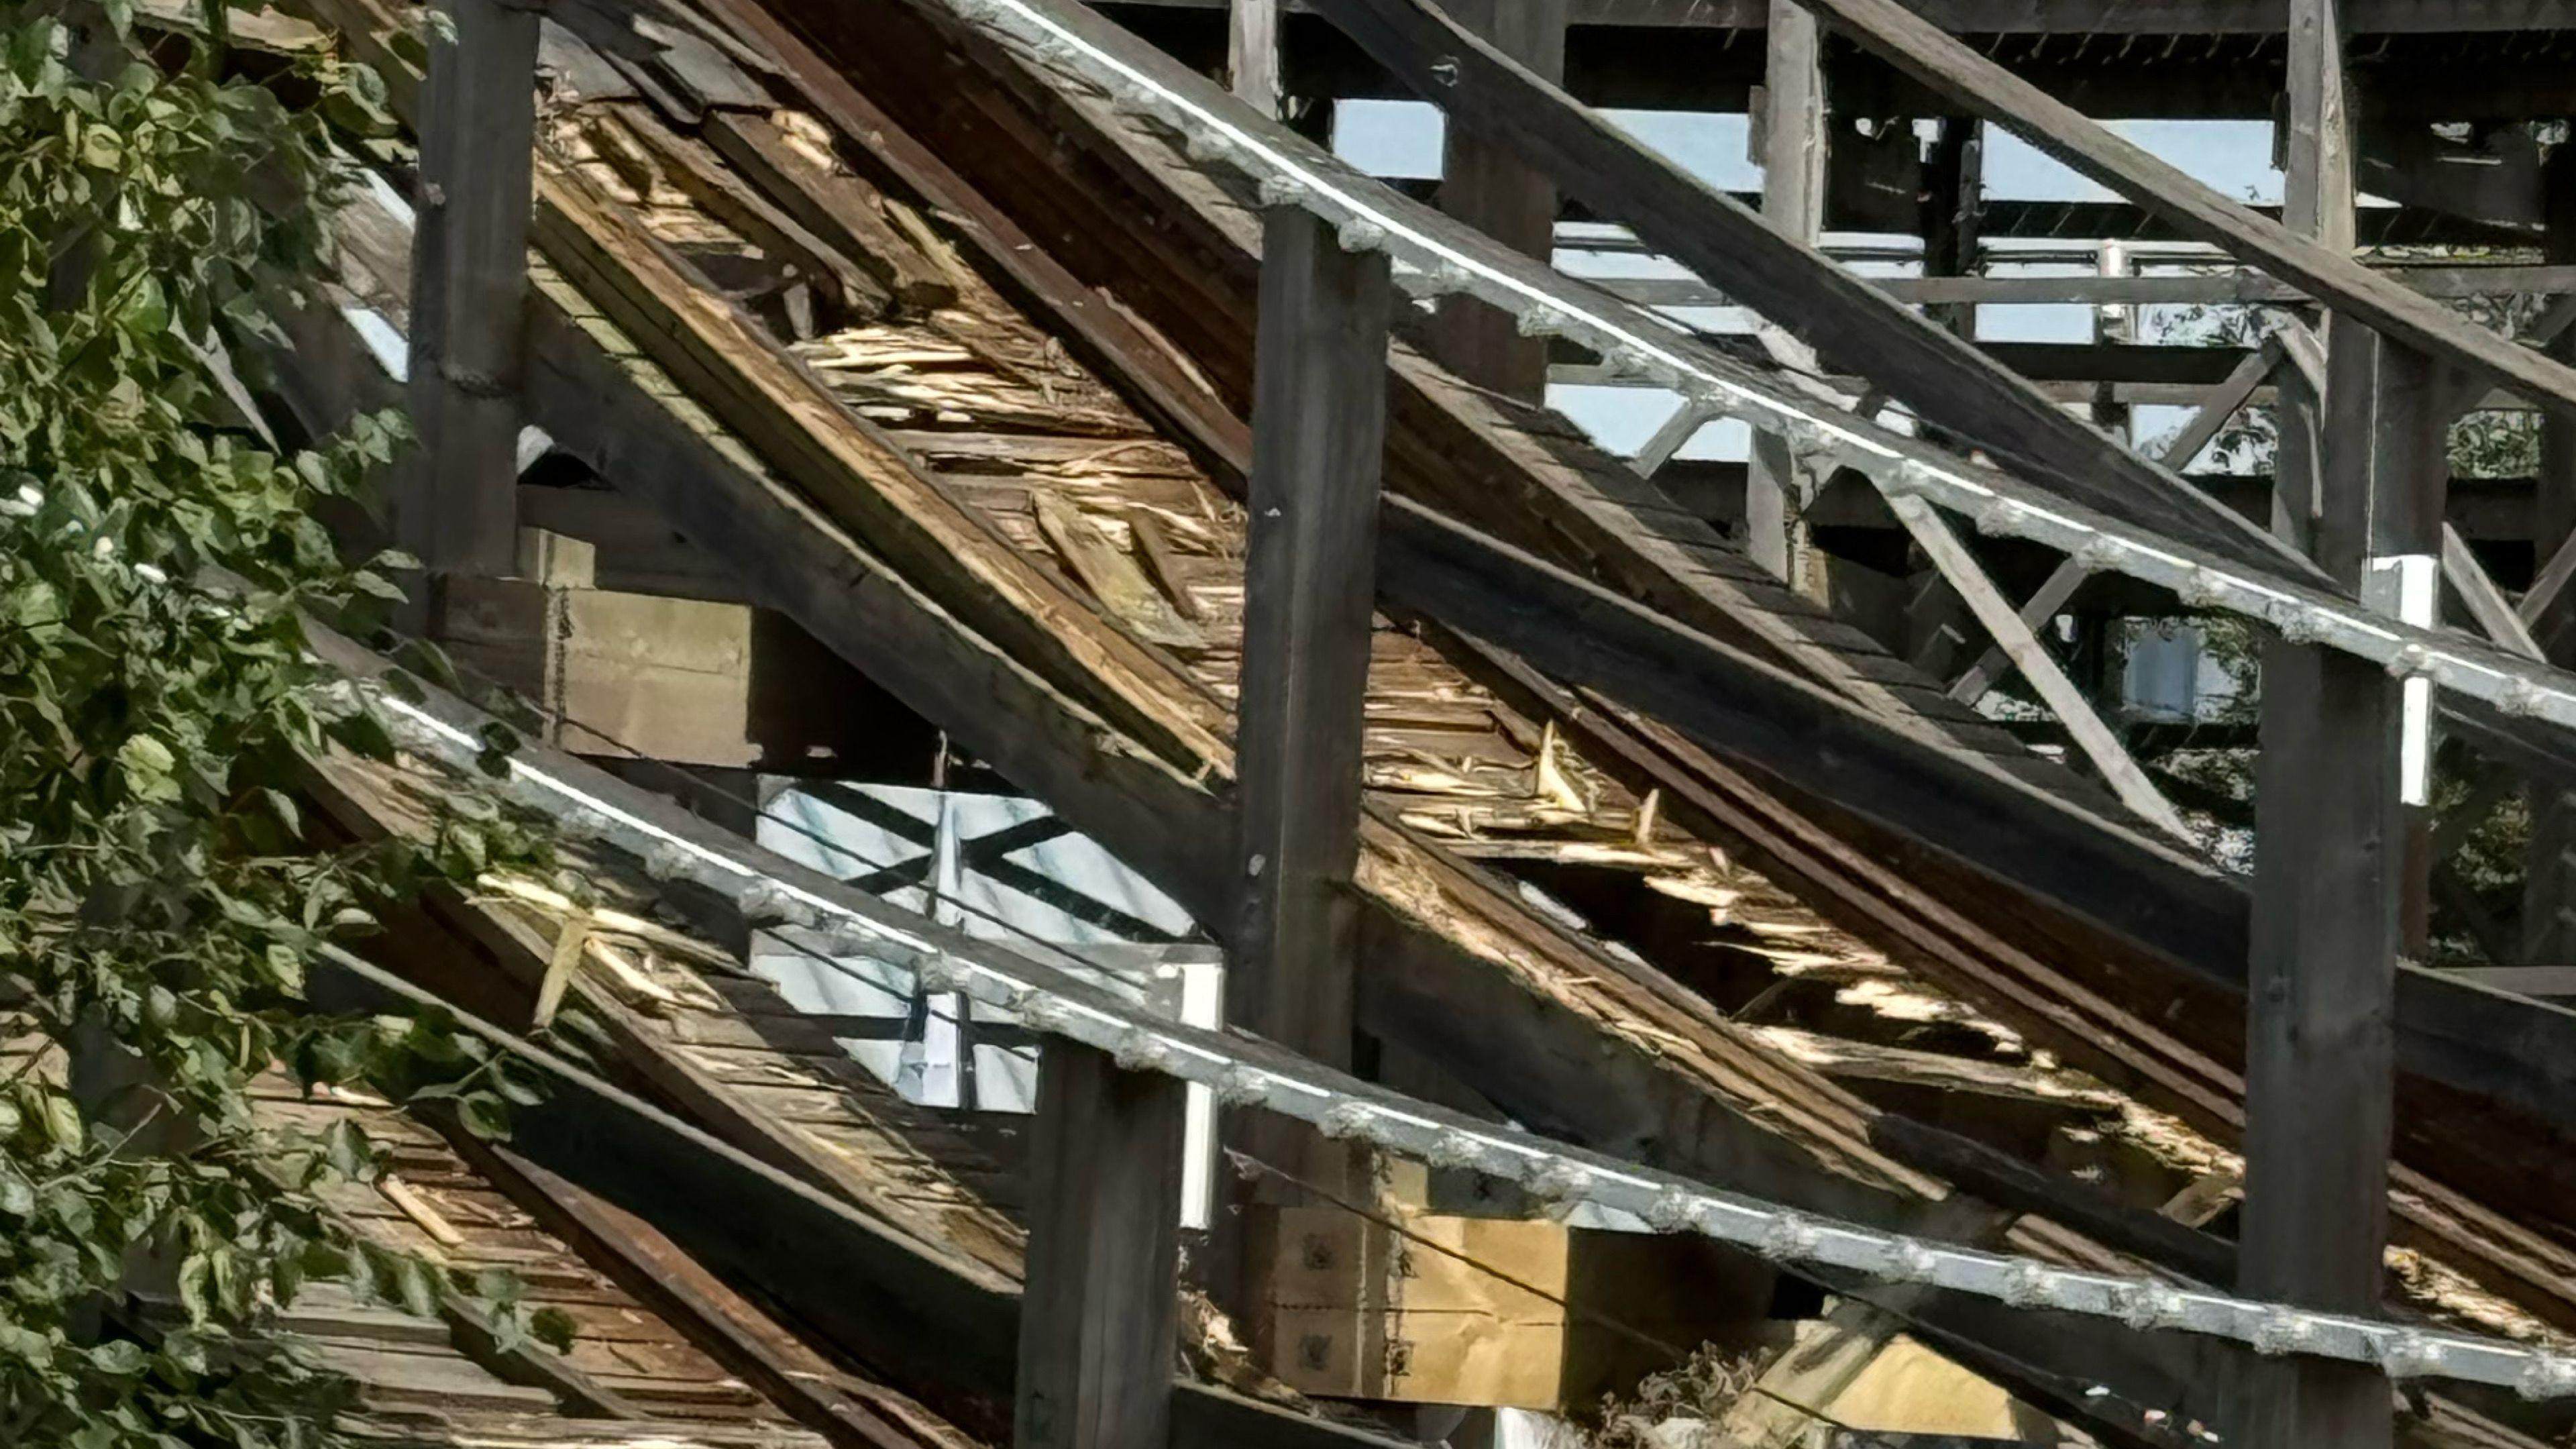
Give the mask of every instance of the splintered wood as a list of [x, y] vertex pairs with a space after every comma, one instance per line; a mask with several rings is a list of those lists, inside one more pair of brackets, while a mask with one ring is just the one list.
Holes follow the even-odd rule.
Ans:
[[[518, 1276], [530, 1308], [556, 1308], [575, 1324], [572, 1347], [556, 1361], [589, 1385], [647, 1413], [746, 1429], [770, 1429], [789, 1437], [744, 1442], [797, 1443], [788, 1417], [617, 1285], [480, 1174], [438, 1133], [384, 1099], [359, 1091], [333, 1088], [307, 1095], [278, 1072], [253, 1084], [254, 1116], [267, 1127], [319, 1133], [343, 1122], [355, 1125], [378, 1145], [386, 1167], [373, 1183], [341, 1183], [323, 1191], [325, 1205], [358, 1235], [467, 1274], [498, 1268]], [[451, 1343], [448, 1324], [360, 1303], [334, 1284], [309, 1285], [281, 1313], [281, 1326], [311, 1338], [325, 1361], [359, 1381], [361, 1411], [377, 1433], [394, 1433], [403, 1425], [457, 1424], [460, 1417], [550, 1414], [556, 1401], [549, 1389], [509, 1381]]]

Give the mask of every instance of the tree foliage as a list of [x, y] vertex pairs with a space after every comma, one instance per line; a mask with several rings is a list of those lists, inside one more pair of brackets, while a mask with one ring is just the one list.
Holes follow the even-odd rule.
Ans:
[[[0, 3], [0, 10], [0, 608], [0, 989], [17, 1055], [0, 1088], [0, 1443], [100, 1449], [188, 1444], [313, 1445], [329, 1442], [344, 1388], [270, 1327], [303, 1282], [326, 1278], [425, 1313], [447, 1292], [480, 1290], [504, 1338], [538, 1328], [504, 1283], [452, 1284], [426, 1263], [336, 1237], [317, 1192], [377, 1170], [360, 1131], [305, 1135], [254, 1118], [246, 1086], [281, 1062], [301, 1081], [431, 1085], [488, 1126], [527, 1088], [475, 1043], [430, 1020], [318, 1015], [304, 999], [317, 944], [356, 931], [427, 874], [465, 875], [524, 843], [471, 796], [443, 823], [438, 849], [329, 847], [296, 804], [301, 763], [329, 743], [384, 758], [392, 744], [364, 703], [327, 705], [298, 620], [395, 596], [386, 565], [344, 562], [315, 507], [352, 496], [400, 442], [395, 420], [366, 418], [314, 449], [276, 453], [221, 425], [220, 350], [276, 334], [260, 299], [320, 268], [338, 186], [317, 115], [220, 73], [220, 43], [154, 65], [114, 3], [88, 18]], [[370, 80], [318, 58], [301, 66], [304, 93], [368, 101]], [[138, 1285], [173, 1299], [175, 1324], [132, 1311]]]

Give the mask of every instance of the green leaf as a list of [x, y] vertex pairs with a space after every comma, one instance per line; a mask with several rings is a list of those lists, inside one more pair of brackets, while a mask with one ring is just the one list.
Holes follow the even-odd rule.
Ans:
[[49, 1093], [43, 1098], [44, 1124], [53, 1143], [64, 1151], [79, 1151], [86, 1145], [85, 1127], [78, 1106], [68, 1095]]
[[470, 1092], [458, 1099], [459, 1118], [467, 1130], [479, 1138], [496, 1141], [507, 1141], [510, 1136], [510, 1122], [506, 1106], [498, 1095], [486, 1092]]
[[407, 1311], [419, 1317], [434, 1317], [438, 1310], [438, 1293], [429, 1268], [417, 1258], [406, 1256], [398, 1259], [396, 1278], [401, 1302]]
[[36, 1197], [34, 1184], [12, 1164], [0, 1160], [0, 1212], [23, 1218], [35, 1209]]
[[530, 1320], [530, 1333], [536, 1338], [559, 1353], [570, 1353], [577, 1328], [576, 1321], [560, 1308], [546, 1307], [535, 1311]]
[[140, 799], [159, 802], [176, 801], [180, 796], [180, 786], [173, 776], [175, 758], [167, 746], [150, 734], [137, 734], [128, 737], [118, 749], [116, 757], [128, 789]]

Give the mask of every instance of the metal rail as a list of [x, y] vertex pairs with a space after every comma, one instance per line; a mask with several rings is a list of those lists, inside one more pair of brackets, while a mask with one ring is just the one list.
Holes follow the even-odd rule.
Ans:
[[[2435, 1331], [2190, 1288], [2151, 1278], [2072, 1270], [2027, 1257], [1985, 1252], [1807, 1214], [1467, 1117], [1359, 1081], [1256, 1039], [1174, 1025], [1039, 962], [981, 947], [820, 874], [797, 867], [602, 773], [586, 785], [513, 757], [503, 790], [577, 836], [635, 855], [656, 880], [691, 883], [735, 901], [749, 920], [807, 950], [835, 956], [862, 954], [913, 970], [923, 991], [956, 992], [1017, 1015], [1031, 1028], [1111, 1054], [1120, 1066], [1210, 1087], [1227, 1106], [1261, 1108], [1311, 1124], [1332, 1139], [1366, 1141], [1396, 1154], [1512, 1180], [1545, 1201], [1590, 1203], [1634, 1215], [1662, 1232], [1694, 1232], [1782, 1261], [1843, 1269], [1883, 1282], [1920, 1284], [1994, 1299], [2013, 1306], [2116, 1318], [2139, 1330], [2178, 1330], [2237, 1340], [2267, 1355], [2302, 1354], [2374, 1365], [2393, 1378], [2435, 1377], [2512, 1387], [2531, 1399], [2576, 1398], [2576, 1358], [2485, 1336]], [[405, 747], [471, 771], [484, 751], [479, 712], [432, 694], [415, 703], [372, 683], [361, 686]]]
[[1255, 181], [1264, 205], [1297, 205], [1335, 226], [1345, 248], [1387, 251], [1399, 286], [1415, 297], [1470, 295], [1514, 315], [1524, 333], [1563, 337], [1717, 412], [1787, 438], [1794, 450], [1862, 473], [1888, 495], [1916, 495], [1969, 517], [1981, 532], [2040, 542], [2099, 572], [2115, 572], [2171, 590], [2190, 607], [2224, 610], [2266, 624], [2292, 641], [2317, 643], [2563, 729], [2576, 729], [2576, 675], [2520, 657], [2456, 631], [2406, 625], [2318, 588], [2236, 564], [2102, 516], [1993, 469], [1965, 461], [1779, 387], [1659, 319], [1506, 249], [1361, 175], [1095, 14], [1043, 0], [914, 0], [1019, 47], [1054, 72], [1103, 94], [1115, 108], [1152, 117], [1172, 129], [1198, 163], [1227, 165]]

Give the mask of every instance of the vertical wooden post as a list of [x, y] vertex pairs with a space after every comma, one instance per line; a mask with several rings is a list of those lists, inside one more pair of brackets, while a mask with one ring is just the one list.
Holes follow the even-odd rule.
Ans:
[[[2239, 1289], [2338, 1313], [2373, 1314], [2379, 1309], [2392, 1117], [2394, 964], [2404, 947], [2416, 863], [2408, 840], [2421, 813], [2400, 803], [2401, 765], [2414, 714], [2430, 704], [2377, 666], [2319, 647], [2272, 640], [2264, 655], [2249, 1002], [2247, 1169]], [[2383, 607], [2401, 593], [2416, 607], [2433, 589], [2442, 515], [2444, 426], [2433, 365], [2425, 357], [2347, 323], [2359, 357], [2330, 377], [2317, 536], [2319, 562]], [[2287, 1358], [2249, 1364], [2238, 1394], [2239, 1425], [2229, 1441], [2261, 1449], [2323, 1444], [2365, 1449], [2392, 1443], [2391, 1387], [2375, 1369]]]
[[[2379, 1304], [2392, 1121], [2394, 964], [2404, 942], [2408, 820], [2399, 798], [2406, 690], [2378, 668], [2328, 650], [2272, 638], [2263, 652], [2257, 798], [2257, 870], [2249, 955], [2246, 1203], [2240, 1237], [2240, 1291], [2337, 1311], [2375, 1313]], [[2435, 551], [2442, 510], [2441, 421], [2432, 414], [2430, 365], [2351, 323], [2327, 319], [2327, 385], [2315, 395], [2284, 387], [2276, 462], [2274, 531], [2358, 589], [2378, 558]], [[2352, 144], [2340, 0], [2291, 0], [2283, 152], [2286, 224], [2345, 250], [2355, 238]], [[2330, 1443], [2368, 1449], [2393, 1442], [2391, 1388], [2374, 1370], [2301, 1359], [2244, 1362], [2228, 1439], [2258, 1449]]]
[[1354, 917], [1349, 885], [1357, 854], [1364, 705], [1375, 589], [1375, 525], [1384, 442], [1389, 271], [1383, 255], [1344, 253], [1330, 227], [1301, 211], [1280, 207], [1267, 220], [1259, 302], [1244, 646], [1238, 724], [1239, 865], [1244, 907], [1228, 981], [1228, 1019], [1331, 1066], [1350, 1063]]
[[397, 537], [430, 571], [506, 576], [516, 567], [516, 492], [521, 322], [531, 208], [535, 70], [540, 22], [535, 9], [499, 0], [441, 0], [453, 36], [432, 36], [420, 114], [408, 400], [420, 443], [397, 497]]
[[[1982, 120], [1973, 116], [1951, 116], [1940, 119], [1940, 135], [1926, 164], [1921, 226], [1924, 248], [1923, 272], [1926, 277], [1974, 275], [1979, 269], [1982, 174]], [[1926, 314], [1960, 337], [1973, 338], [1976, 312], [1974, 303], [1933, 305]]]
[[[1358, 849], [1364, 709], [1375, 590], [1375, 524], [1384, 446], [1390, 277], [1383, 255], [1343, 253], [1332, 229], [1304, 212], [1280, 207], [1267, 218], [1258, 316], [1243, 659], [1238, 709], [1237, 874], [1241, 895], [1226, 984], [1226, 1019], [1333, 1067], [1352, 1064], [1357, 904], [1351, 885]], [[1226, 1296], [1257, 1356], [1271, 1352], [1268, 1280], [1274, 1206], [1290, 1196], [1270, 1183], [1240, 1183], [1231, 1228], [1216, 1241], [1208, 1282]], [[1233, 1149], [1331, 1188], [1342, 1187], [1346, 1156], [1291, 1119], [1238, 1113], [1223, 1128]]]
[[[2531, 788], [2532, 829], [2526, 857], [2522, 947], [2526, 964], [2576, 964], [2576, 795], [2536, 782]], [[2576, 422], [2558, 412], [2544, 413], [2534, 503], [2535, 561], [2549, 560], [2576, 530]], [[2576, 262], [2576, 147], [2561, 145], [2547, 162], [2545, 256], [2553, 264]], [[2532, 632], [2552, 663], [2576, 664], [2576, 595], [2562, 589], [2555, 603], [2531, 622]], [[2551, 357], [2576, 362], [2576, 329], [2569, 329], [2547, 344]]]
[[[2350, 250], [2357, 234], [2352, 125], [2348, 103], [2342, 0], [2291, 0], [2287, 44], [2288, 92], [2281, 124], [2281, 162], [2285, 175], [2284, 224], [2339, 250]], [[2326, 422], [2314, 404], [2300, 401], [2299, 389], [2284, 389], [2278, 415], [2273, 524], [2276, 534], [2304, 551], [2312, 548], [2318, 507], [2318, 436]]]
[[[1764, 171], [1762, 215], [1775, 230], [1811, 243], [1819, 237], [1823, 218], [1829, 146], [1821, 36], [1815, 16], [1793, 0], [1770, 0], [1766, 35], [1765, 80], [1757, 101], [1758, 156]], [[1821, 592], [1821, 582], [1810, 578], [1796, 466], [1782, 437], [1756, 432], [1748, 460], [1744, 517], [1748, 552], [1763, 567], [1803, 592]]]
[[[1559, 196], [1546, 177], [1526, 162], [1511, 139], [1485, 135], [1451, 117], [1447, 133], [1439, 201], [1443, 212], [1523, 253], [1547, 261], [1552, 255]], [[1432, 335], [1433, 355], [1469, 382], [1496, 393], [1534, 403], [1544, 399], [1547, 365], [1547, 339], [1520, 336], [1514, 318], [1471, 298], [1445, 300]], [[1563, 78], [1568, 0], [1453, 0], [1445, 7], [1456, 20], [1541, 77], [1556, 82]]]
[[1230, 0], [1228, 70], [1231, 93], [1266, 116], [1276, 117], [1281, 113], [1280, 0]]
[[[2136, 341], [2136, 306], [2128, 303], [2097, 303], [2093, 310], [2093, 334], [2096, 344], [2123, 344]], [[2131, 442], [2132, 410], [2116, 400], [2114, 383], [2105, 382], [2100, 384], [2094, 409], [2094, 421], [2125, 443]], [[2127, 246], [2117, 242], [2103, 242], [2097, 252], [2097, 274], [2106, 277], [2136, 276], [2136, 266]]]
[[1105, 1053], [1052, 1038], [1042, 1048], [1031, 1165], [1032, 1203], [1016, 1375], [1014, 1449], [1135, 1449], [1168, 1441], [1177, 1311], [1178, 1229], [1185, 1085], [1170, 1077], [1121, 1070]]

